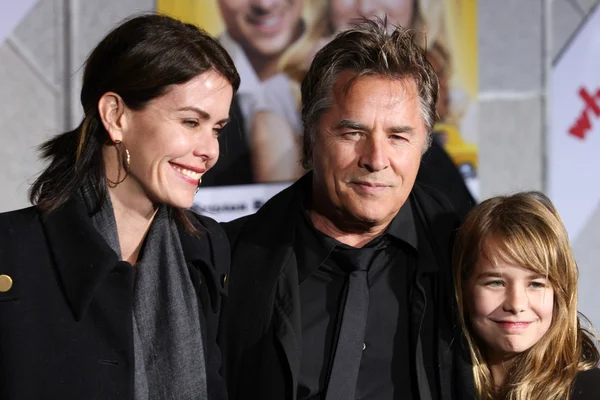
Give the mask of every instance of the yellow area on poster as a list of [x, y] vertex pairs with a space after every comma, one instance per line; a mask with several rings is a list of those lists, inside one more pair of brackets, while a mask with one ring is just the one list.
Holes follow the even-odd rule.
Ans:
[[224, 25], [222, 19], [220, 10], [216, 1], [212, 0], [157, 0], [156, 7], [157, 11], [168, 15], [188, 23], [194, 24], [204, 29], [212, 35], [217, 37], [224, 29]]
[[448, 27], [453, 55], [455, 76], [453, 77], [458, 85], [463, 88], [471, 99], [476, 99], [478, 91], [478, 53], [477, 49], [478, 41], [477, 6], [477, 0], [452, 0], [446, 2], [446, 9], [448, 22]]

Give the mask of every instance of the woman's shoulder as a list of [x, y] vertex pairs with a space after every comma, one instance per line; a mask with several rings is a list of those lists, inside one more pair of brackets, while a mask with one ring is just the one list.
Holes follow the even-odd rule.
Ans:
[[222, 238], [226, 240], [226, 236], [224, 231], [220, 224], [217, 221], [210, 217], [203, 215], [191, 210], [188, 210], [188, 215], [199, 230], [201, 234], [205, 234], [217, 239], [218, 240]]
[[5, 233], [30, 227], [34, 224], [39, 224], [39, 210], [33, 206], [31, 207], [25, 208], [7, 212], [0, 213], [0, 231]]
[[579, 372], [574, 382], [571, 400], [600, 399], [600, 368], [594, 368], [589, 370]]
[[200, 234], [196, 235], [193, 235], [194, 240], [203, 242], [211, 248], [211, 253], [216, 254], [214, 253], [220, 254], [225, 253], [229, 254], [230, 250], [229, 242], [226, 234], [221, 225], [212, 218], [202, 215], [190, 210], [186, 213]]

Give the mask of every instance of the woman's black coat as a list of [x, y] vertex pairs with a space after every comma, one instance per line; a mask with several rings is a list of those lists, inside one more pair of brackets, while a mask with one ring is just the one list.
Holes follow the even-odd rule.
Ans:
[[[73, 199], [51, 214], [43, 215], [34, 207], [0, 214], [0, 275], [8, 275], [14, 281], [10, 290], [0, 293], [0, 399], [133, 399], [134, 365], [132, 322], [133, 276], [130, 264], [120, 261], [91, 223], [82, 200]], [[196, 289], [201, 307], [201, 323], [204, 337], [209, 399], [223, 399], [227, 397], [224, 383], [219, 374], [221, 355], [216, 343], [216, 334], [230, 261], [228, 242], [221, 228], [211, 219], [194, 215], [193, 219], [201, 231], [200, 236], [193, 236], [179, 229], [181, 243], [192, 281]]]

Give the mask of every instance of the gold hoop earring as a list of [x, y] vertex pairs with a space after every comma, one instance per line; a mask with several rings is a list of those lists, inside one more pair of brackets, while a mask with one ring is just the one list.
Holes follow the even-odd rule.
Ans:
[[[117, 152], [117, 157], [119, 161], [118, 167], [117, 180], [112, 182], [107, 176], [107, 180], [109, 184], [109, 187], [114, 188], [124, 181], [127, 177], [129, 172], [130, 166], [130, 160], [131, 162], [130, 154], [127, 148], [123, 145], [121, 140], [115, 140], [113, 143]], [[122, 153], [120, 149], [121, 145], [125, 150], [125, 161]], [[124, 174], [121, 179], [121, 169], [124, 169]], [[125, 166], [123, 166], [124, 160], [125, 162]]]
[[130, 159], [130, 154], [127, 148], [125, 148], [126, 156], [126, 172], [129, 172], [130, 167], [130, 163], [131, 157]]

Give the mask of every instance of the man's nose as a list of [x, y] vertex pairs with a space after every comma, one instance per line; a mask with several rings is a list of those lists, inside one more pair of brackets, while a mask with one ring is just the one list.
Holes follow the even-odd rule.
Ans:
[[389, 165], [389, 158], [387, 154], [387, 147], [384, 139], [376, 135], [372, 135], [367, 138], [361, 150], [361, 156], [360, 160], [361, 166], [371, 172], [380, 171], [386, 169]]

